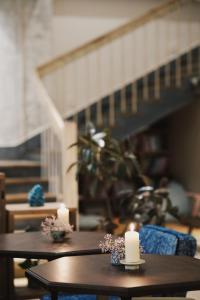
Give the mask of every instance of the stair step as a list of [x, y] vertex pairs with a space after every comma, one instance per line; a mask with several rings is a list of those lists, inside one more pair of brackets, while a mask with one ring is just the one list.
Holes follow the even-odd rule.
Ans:
[[16, 177], [12, 177], [10, 178], [6, 178], [5, 184], [6, 186], [6, 193], [18, 193], [29, 192], [32, 187], [36, 184], [40, 184], [43, 188], [46, 193], [48, 190], [48, 182], [47, 178], [37, 177], [20, 177], [14, 178]]
[[40, 162], [28, 160], [0, 160], [0, 168], [22, 168], [20, 167], [25, 168], [23, 167], [29, 168], [40, 167]]
[[[28, 195], [28, 193], [18, 193], [14, 194], [6, 194], [6, 203], [9, 204], [26, 203], [27, 203]], [[45, 198], [46, 202], [55, 202], [56, 200], [55, 194], [48, 192], [49, 193], [45, 193]]]
[[0, 172], [1, 172], [5, 173], [6, 177], [15, 177], [13, 178], [20, 177], [40, 177], [41, 170], [41, 166], [40, 162], [28, 160], [0, 160]]
[[29, 184], [46, 183], [48, 182], [47, 178], [37, 177], [24, 177], [18, 178], [12, 177], [14, 178], [6, 178], [6, 182], [5, 180], [6, 187], [8, 185], [18, 185]]

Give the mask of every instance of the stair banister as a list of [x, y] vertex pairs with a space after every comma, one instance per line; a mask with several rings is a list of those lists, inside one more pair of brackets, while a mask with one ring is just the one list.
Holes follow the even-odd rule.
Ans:
[[[177, 58], [177, 87], [180, 82], [178, 57], [198, 45], [195, 31], [193, 28], [190, 40], [190, 45], [184, 42], [178, 31], [179, 23], [182, 31], [185, 22], [183, 19], [179, 22], [178, 12], [192, 2], [183, 0], [170, 0], [149, 11], [135, 20], [133, 20], [122, 26], [78, 48], [58, 57], [38, 68], [38, 71], [43, 81], [51, 77], [53, 82], [57, 82], [60, 75], [60, 82], [57, 92], [58, 96], [54, 94], [50, 95], [63, 118], [68, 118], [73, 116], [77, 119], [76, 114], [83, 110], [85, 113], [85, 120], [91, 119], [90, 105], [97, 105], [97, 110], [96, 118], [99, 124], [103, 118], [102, 114], [101, 103], [97, 104], [102, 98], [109, 96], [109, 104], [110, 110], [109, 125], [114, 125], [116, 115], [115, 111], [115, 98], [113, 92], [119, 90], [121, 91], [121, 98], [120, 103], [122, 112], [127, 111], [126, 95], [125, 86], [136, 81], [140, 78], [144, 77], [143, 86], [143, 99], [146, 101], [149, 95], [148, 86], [148, 74], [156, 70], [155, 75], [155, 98], [160, 99], [160, 86], [159, 67], [166, 65], [173, 59]], [[134, 91], [135, 87], [133, 87], [133, 92], [132, 111], [137, 111], [137, 100], [134, 95], [138, 95]], [[134, 62], [130, 64], [131, 56], [130, 47], [127, 49], [127, 43], [132, 44], [135, 52]], [[166, 66], [166, 85], [170, 85], [170, 70]], [[92, 64], [93, 76], [88, 76], [88, 71]], [[60, 108], [60, 102], [64, 103], [64, 108]], [[168, 39], [164, 37], [168, 31]], [[110, 74], [112, 74], [112, 80], [110, 80]], [[131, 71], [129, 65], [133, 66]], [[109, 60], [110, 55], [113, 61]], [[92, 59], [96, 56], [95, 61]], [[188, 39], [186, 36], [184, 40]]]

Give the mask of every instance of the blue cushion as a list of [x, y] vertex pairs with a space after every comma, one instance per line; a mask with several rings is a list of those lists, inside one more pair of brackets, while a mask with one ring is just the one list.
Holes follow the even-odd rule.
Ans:
[[144, 251], [144, 253], [150, 254], [171, 255], [175, 255], [177, 246], [177, 241], [178, 243], [176, 236], [167, 233], [165, 234], [158, 230], [145, 226], [141, 228], [140, 233], [140, 237], [141, 245]]
[[141, 244], [143, 248], [145, 253], [153, 254], [168, 255], [181, 255], [194, 256], [196, 251], [197, 246], [196, 239], [190, 235], [181, 233], [170, 229], [155, 225], [146, 225], [141, 228], [140, 232], [140, 236]]

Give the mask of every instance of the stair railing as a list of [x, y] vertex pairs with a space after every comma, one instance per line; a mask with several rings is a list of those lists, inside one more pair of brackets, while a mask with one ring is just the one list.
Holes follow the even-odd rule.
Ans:
[[[148, 74], [155, 70], [155, 98], [159, 100], [160, 94], [160, 67], [166, 64], [166, 84], [170, 85], [170, 76], [169, 61], [177, 58], [176, 65], [176, 78], [177, 86], [181, 85], [180, 64], [180, 55], [199, 45], [199, 23], [198, 16], [199, 4], [190, 1], [180, 0], [170, 0], [159, 6], [150, 10], [142, 16], [90, 42], [39, 67], [38, 71], [41, 78], [45, 81], [49, 82], [46, 87], [58, 110], [63, 117], [67, 118], [71, 116], [75, 116], [79, 111], [85, 111], [85, 120], [88, 121], [92, 118], [90, 108], [92, 104], [98, 103], [96, 111], [96, 120], [98, 125], [102, 125], [103, 121], [102, 106], [102, 98], [109, 95], [109, 125], [113, 126], [115, 122], [115, 98], [114, 91], [120, 90], [121, 94], [120, 106], [122, 114], [127, 111], [126, 91], [125, 86], [128, 84], [133, 84], [133, 89], [131, 105], [131, 109], [133, 113], [137, 110], [137, 97], [136, 93], [137, 87], [134, 86], [138, 78], [143, 78], [143, 96], [144, 100], [148, 100]], [[190, 10], [193, 5], [198, 7], [196, 19], [189, 18]], [[191, 58], [188, 54], [188, 66], [191, 66]]]
[[[160, 99], [160, 67], [165, 65], [165, 83], [167, 87], [171, 85], [170, 60], [176, 60], [176, 83], [179, 87], [181, 83], [181, 74], [180, 55], [189, 51], [200, 44], [199, 7], [197, 2], [181, 0], [170, 0], [150, 10], [142, 16], [125, 24], [114, 30], [70, 52], [58, 57], [39, 67], [35, 77], [40, 100], [47, 112], [49, 128], [42, 138], [43, 164], [50, 180], [52, 191], [66, 194], [64, 198], [70, 206], [78, 204], [77, 186], [75, 182], [75, 168], [70, 175], [66, 175], [67, 166], [76, 159], [76, 150], [71, 156], [65, 152], [70, 143], [76, 140], [76, 133], [77, 115], [80, 111], [84, 111], [86, 121], [90, 121], [92, 116], [91, 105], [96, 105], [96, 123], [103, 126], [104, 118], [101, 99], [109, 95], [109, 125], [114, 126], [116, 119], [115, 105], [116, 107], [115, 91], [119, 90], [121, 94], [120, 101], [120, 108], [122, 113], [128, 112], [128, 104], [126, 94], [126, 85], [131, 84], [132, 93], [130, 106], [132, 113], [136, 113], [138, 104], [137, 90], [137, 80], [143, 77], [143, 98], [146, 102], [149, 98], [148, 82], [148, 74], [154, 70], [154, 99]], [[75, 123], [67, 123], [62, 120], [73, 116]], [[187, 56], [188, 72], [191, 71], [191, 57]], [[72, 191], [63, 192], [66, 186], [73, 186]], [[185, 20], [185, 15], [190, 16], [192, 12], [192, 18]], [[191, 13], [193, 5], [195, 8]]]

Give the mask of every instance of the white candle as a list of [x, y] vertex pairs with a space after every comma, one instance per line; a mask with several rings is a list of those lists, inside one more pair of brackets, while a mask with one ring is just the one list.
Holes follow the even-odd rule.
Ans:
[[136, 262], [140, 260], [140, 252], [139, 237], [139, 233], [135, 231], [134, 230], [134, 224], [130, 224], [130, 231], [126, 232], [125, 235], [125, 258], [126, 262]]
[[70, 224], [69, 223], [69, 208], [68, 210], [62, 202], [60, 205], [60, 207], [57, 211], [57, 216], [61, 223], [65, 224], [66, 225]]

